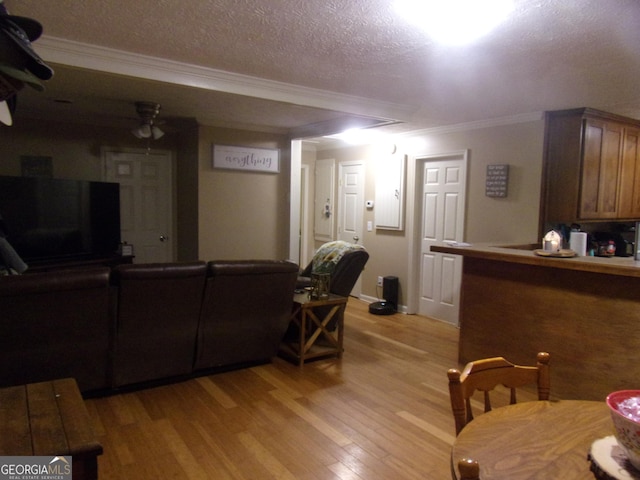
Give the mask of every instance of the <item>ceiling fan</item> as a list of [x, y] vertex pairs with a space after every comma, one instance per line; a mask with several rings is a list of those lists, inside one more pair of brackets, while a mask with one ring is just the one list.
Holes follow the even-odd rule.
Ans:
[[132, 130], [133, 135], [140, 139], [144, 138], [157, 140], [165, 134], [156, 124], [156, 118], [160, 111], [161, 107], [160, 103], [139, 101], [135, 103], [137, 113], [140, 119], [140, 125]]

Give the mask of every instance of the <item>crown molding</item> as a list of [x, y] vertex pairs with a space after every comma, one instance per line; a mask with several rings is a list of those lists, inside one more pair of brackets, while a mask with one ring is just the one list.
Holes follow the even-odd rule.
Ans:
[[38, 40], [38, 54], [48, 62], [87, 69], [192, 87], [271, 100], [304, 106], [401, 121], [411, 116], [415, 108], [403, 105], [380, 101], [254, 77], [148, 56], [82, 43], [45, 35]]
[[476, 121], [450, 125], [441, 126], [410, 131], [397, 134], [397, 137], [401, 138], [450, 133], [502, 126], [506, 125], [538, 121], [544, 119], [544, 112], [536, 111], [527, 113]]

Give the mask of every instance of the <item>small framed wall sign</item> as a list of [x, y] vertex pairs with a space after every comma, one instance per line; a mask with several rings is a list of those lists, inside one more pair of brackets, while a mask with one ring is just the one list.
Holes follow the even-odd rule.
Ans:
[[123, 256], [133, 256], [134, 254], [133, 245], [126, 242], [123, 242], [120, 246], [120, 254]]
[[254, 171], [270, 173], [279, 173], [279, 150], [238, 146], [218, 145], [213, 145], [213, 168], [246, 171]]
[[497, 165], [487, 165], [485, 195], [489, 197], [507, 197], [508, 190], [509, 164], [499, 164]]
[[21, 164], [22, 176], [31, 177], [40, 177], [53, 178], [53, 170], [52, 157], [48, 156], [39, 156], [21, 155], [20, 158]]

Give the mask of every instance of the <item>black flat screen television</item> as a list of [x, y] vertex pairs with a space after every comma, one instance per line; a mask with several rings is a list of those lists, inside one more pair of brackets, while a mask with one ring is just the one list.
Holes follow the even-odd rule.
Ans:
[[33, 265], [52, 262], [99, 258], [116, 254], [120, 243], [120, 207], [119, 184], [115, 183], [30, 177], [0, 176], [0, 214], [8, 231], [7, 239], [16, 251], [26, 263]]

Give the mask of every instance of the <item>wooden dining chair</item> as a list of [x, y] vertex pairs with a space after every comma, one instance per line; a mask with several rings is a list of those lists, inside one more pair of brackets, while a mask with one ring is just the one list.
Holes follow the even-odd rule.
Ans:
[[478, 462], [472, 459], [464, 458], [458, 462], [458, 469], [460, 474], [459, 476], [459, 480], [480, 480], [479, 471], [479, 466]]
[[451, 406], [455, 422], [457, 436], [465, 425], [473, 419], [473, 414], [471, 406], [471, 398], [475, 391], [482, 391], [484, 395], [484, 412], [491, 411], [490, 392], [500, 385], [510, 389], [510, 404], [516, 404], [516, 389], [528, 385], [537, 385], [538, 400], [548, 400], [550, 392], [549, 354], [541, 351], [537, 356], [537, 366], [525, 366], [515, 365], [509, 362], [502, 357], [496, 357], [478, 360], [468, 363], [461, 372], [456, 369], [448, 370], [449, 387]]

